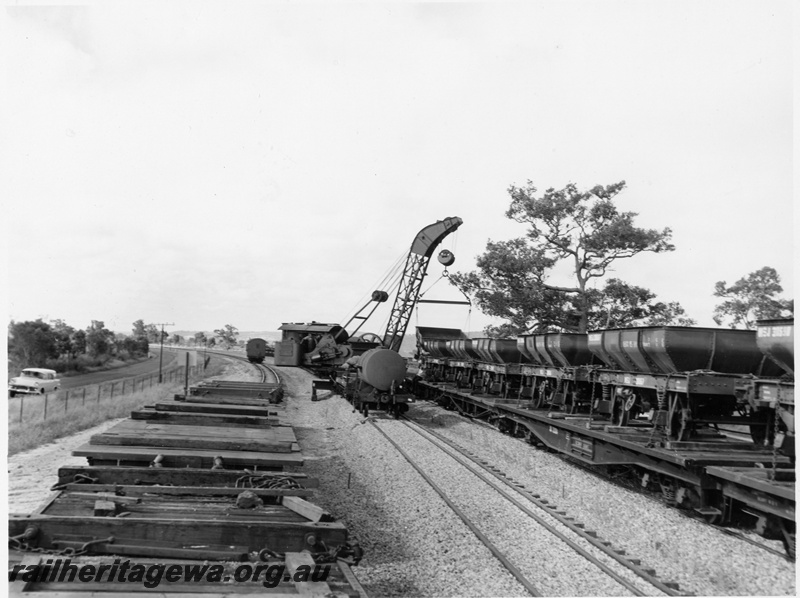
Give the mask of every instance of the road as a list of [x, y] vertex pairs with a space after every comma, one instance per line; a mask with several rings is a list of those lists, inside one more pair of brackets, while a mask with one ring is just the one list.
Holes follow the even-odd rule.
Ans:
[[[117, 368], [73, 376], [61, 378], [61, 388], [64, 390], [103, 383], [138, 376], [144, 376], [158, 373], [159, 363], [158, 349], [151, 350], [155, 356], [151, 359]], [[166, 368], [178, 365], [176, 351], [165, 350], [162, 368]]]

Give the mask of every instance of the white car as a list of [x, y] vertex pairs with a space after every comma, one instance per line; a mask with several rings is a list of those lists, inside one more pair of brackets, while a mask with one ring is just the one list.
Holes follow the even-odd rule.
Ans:
[[18, 394], [43, 394], [56, 391], [60, 388], [60, 379], [56, 378], [56, 370], [37, 368], [25, 368], [20, 375], [9, 380], [9, 396], [13, 398]]

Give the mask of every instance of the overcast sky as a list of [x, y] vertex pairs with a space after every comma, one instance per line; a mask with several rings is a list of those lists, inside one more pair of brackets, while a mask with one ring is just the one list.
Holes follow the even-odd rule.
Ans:
[[[664, 301], [679, 301], [700, 325], [712, 325], [715, 281], [733, 281], [768, 264], [781, 274], [785, 297], [793, 297], [792, 17], [790, 1], [556, 1], [513, 3], [171, 2], [34, 7], [23, 2], [5, 8], [0, 32], [7, 69], [3, 95], [2, 184], [8, 258], [8, 316], [15, 320], [60, 318], [79, 329], [98, 319], [114, 330], [129, 332], [133, 321], [174, 322], [173, 330], [209, 330], [231, 324], [242, 330], [274, 330], [285, 321], [343, 321], [427, 224], [455, 215], [465, 222], [443, 245], [457, 255], [451, 270], [470, 271], [488, 241], [524, 236], [524, 227], [505, 218], [509, 185], [532, 181], [541, 190], [574, 182], [581, 188], [628, 181], [618, 205], [639, 214], [638, 225], [672, 229], [675, 253], [641, 256], [620, 264], [612, 274], [653, 290]], [[491, 320], [463, 307], [421, 306], [411, 323], [480, 329]], [[458, 300], [457, 290], [439, 282], [426, 297]], [[441, 265], [431, 264], [429, 283], [440, 277]], [[367, 328], [382, 333], [380, 320]]]

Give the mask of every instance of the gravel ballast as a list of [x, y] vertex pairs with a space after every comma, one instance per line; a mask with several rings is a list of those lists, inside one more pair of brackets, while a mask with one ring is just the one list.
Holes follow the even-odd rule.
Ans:
[[[320, 479], [320, 492], [312, 499], [346, 523], [353, 537], [360, 542], [367, 556], [355, 570], [370, 596], [524, 596], [528, 593], [498, 563], [401, 455], [341, 397], [333, 396], [318, 402], [310, 402], [312, 374], [296, 368], [279, 368], [287, 387], [287, 410], [306, 458], [305, 472]], [[551, 454], [427, 403], [416, 404], [408, 415], [427, 421], [429, 426], [492, 464], [572, 516], [656, 572], [660, 579], [678, 582], [682, 591], [700, 595], [796, 595], [795, 564], [721, 533], [666, 506], [651, 497], [618, 487]], [[577, 572], [560, 570], [565, 578], [558, 582], [559, 568], [541, 566], [537, 583], [551, 595], [622, 595], [619, 585], [588, 587], [569, 581]], [[490, 510], [484, 517], [501, 530], [507, 516]], [[535, 545], [533, 537], [527, 539], [517, 531], [523, 550]]]

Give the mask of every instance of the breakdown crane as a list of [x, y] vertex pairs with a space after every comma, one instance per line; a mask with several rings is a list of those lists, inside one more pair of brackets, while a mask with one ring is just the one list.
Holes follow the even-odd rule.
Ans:
[[[455, 217], [450, 217], [432, 224], [422, 229], [415, 238], [407, 257], [402, 277], [382, 343], [383, 346], [394, 351], [398, 351], [403, 339], [413, 310], [419, 299], [419, 294], [429, 261], [437, 247], [445, 237], [456, 230], [463, 222], [461, 218]], [[448, 251], [440, 259], [444, 266], [450, 266], [454, 260], [453, 254]]]
[[[382, 404], [393, 408], [397, 405], [396, 392], [406, 375], [405, 361], [398, 353], [416, 303], [423, 302], [419, 298], [421, 287], [431, 258], [442, 240], [464, 223], [460, 217], [449, 217], [429, 225], [419, 231], [411, 244], [387, 326], [383, 338], [373, 334], [356, 335], [361, 326], [375, 310], [379, 304], [388, 300], [388, 292], [374, 291], [371, 298], [344, 326], [315, 322], [309, 323], [285, 323], [281, 326], [282, 340], [275, 344], [275, 365], [307, 367], [320, 374], [330, 376], [328, 381], [314, 380], [312, 397], [316, 398], [316, 389], [336, 387], [366, 412], [369, 405]], [[446, 267], [454, 262], [453, 254], [447, 250], [440, 252], [439, 261]], [[345, 329], [356, 319], [362, 320], [351, 336]], [[337, 370], [342, 369], [339, 381], [334, 385]]]

